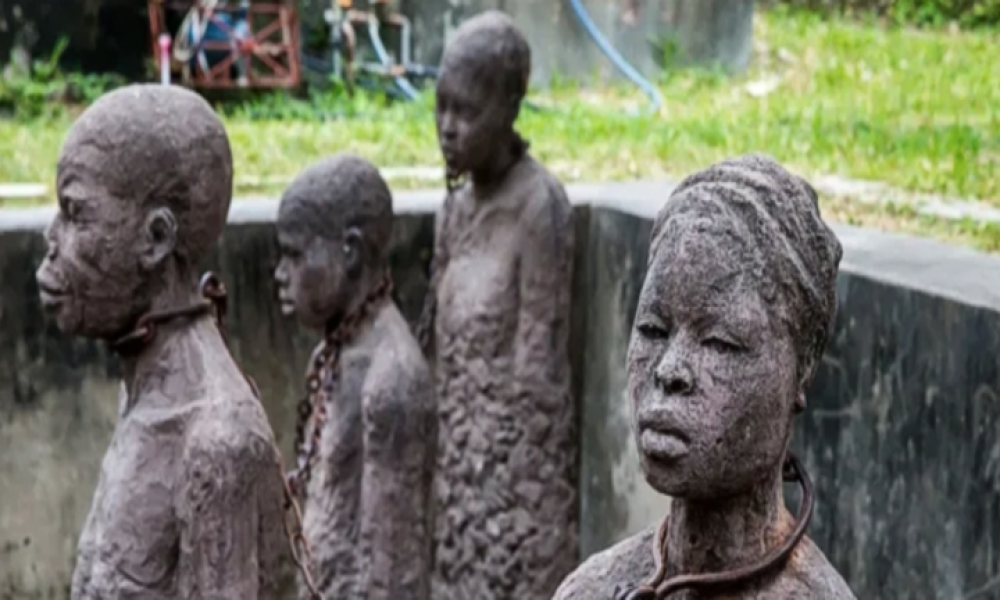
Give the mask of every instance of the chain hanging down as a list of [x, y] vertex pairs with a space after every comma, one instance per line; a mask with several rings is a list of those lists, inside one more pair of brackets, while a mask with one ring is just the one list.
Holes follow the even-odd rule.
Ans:
[[326, 396], [339, 379], [340, 357], [343, 346], [353, 340], [360, 328], [366, 324], [373, 313], [392, 292], [391, 274], [387, 270], [379, 283], [365, 299], [361, 306], [333, 327], [328, 328], [324, 339], [313, 353], [306, 377], [306, 394], [298, 405], [295, 446], [297, 454], [296, 470], [288, 474], [287, 482], [294, 495], [300, 499], [304, 498], [311, 476], [312, 467], [317, 457], [323, 424], [326, 419]]
[[766, 555], [760, 561], [741, 568], [719, 573], [677, 575], [665, 580], [666, 568], [666, 536], [669, 517], [664, 519], [657, 532], [653, 551], [656, 570], [647, 583], [634, 587], [620, 587], [614, 592], [613, 600], [665, 600], [678, 591], [685, 589], [705, 590], [725, 586], [731, 586], [749, 581], [785, 563], [805, 533], [813, 512], [815, 500], [811, 480], [798, 459], [789, 452], [783, 464], [782, 475], [784, 481], [799, 483], [802, 489], [802, 500], [795, 528], [783, 544]]
[[[225, 320], [228, 306], [226, 288], [220, 279], [212, 272], [206, 272], [199, 282], [199, 293], [204, 300], [188, 307], [146, 314], [138, 320], [133, 331], [112, 342], [111, 348], [120, 353], [129, 353], [137, 351], [154, 339], [158, 325], [180, 318], [193, 318], [214, 312], [216, 323], [225, 346], [229, 350]], [[280, 451], [272, 441], [284, 490], [285, 501], [283, 523], [290, 547], [292, 559], [303, 578], [312, 600], [322, 600], [311, 575], [311, 557], [308, 543], [302, 530], [302, 519], [301, 510], [285, 479], [283, 461]], [[259, 390], [254, 381], [236, 364], [256, 399], [260, 399]]]

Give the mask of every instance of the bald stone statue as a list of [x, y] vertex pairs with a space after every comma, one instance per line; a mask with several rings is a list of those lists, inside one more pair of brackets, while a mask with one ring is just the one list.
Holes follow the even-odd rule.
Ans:
[[60, 153], [57, 170], [58, 213], [47, 231], [48, 252], [36, 275], [42, 302], [63, 332], [108, 342], [120, 356], [122, 376], [117, 425], [103, 462], [92, 506], [80, 538], [71, 593], [73, 600], [213, 598], [239, 600], [276, 598], [276, 568], [287, 546], [283, 530], [283, 481], [270, 427], [254, 389], [234, 362], [198, 288], [197, 265], [219, 238], [226, 222], [232, 190], [232, 157], [224, 127], [209, 105], [197, 95], [177, 87], [136, 85], [119, 89], [100, 98], [73, 124]]
[[[835, 320], [837, 270], [843, 250], [820, 216], [816, 193], [809, 184], [766, 157], [751, 155], [719, 163], [682, 181], [654, 222], [646, 279], [642, 288], [628, 355], [628, 386], [634, 434], [645, 479], [653, 488], [672, 497], [671, 511], [659, 528], [651, 528], [591, 557], [561, 584], [556, 600], [692, 599], [697, 598], [836, 600], [855, 598], [845, 582], [805, 533], [812, 493], [801, 465], [789, 453], [793, 416], [805, 407], [805, 391], [815, 372]], [[800, 479], [808, 504], [797, 518], [790, 514], [783, 502], [782, 479]]]
[[549, 599], [563, 577], [571, 571], [577, 559], [576, 418], [571, 396], [568, 345], [573, 258], [572, 210], [560, 181], [528, 154], [528, 144], [513, 128], [527, 90], [531, 58], [528, 44], [507, 15], [490, 10], [463, 22], [445, 51], [437, 84], [436, 120], [440, 146], [447, 166], [449, 194], [437, 217], [431, 289], [421, 328], [425, 344], [435, 359], [440, 421], [440, 441], [435, 485], [436, 521], [433, 596], [436, 600]]
[[366, 160], [345, 153], [316, 162], [299, 174], [282, 196], [277, 224], [281, 260], [275, 272], [283, 312], [307, 327], [325, 333], [314, 353], [306, 377], [308, 394], [299, 409], [296, 446], [299, 456], [297, 468], [290, 479], [304, 498], [304, 530], [311, 543], [316, 586], [324, 599], [423, 600], [429, 598], [432, 541], [431, 489], [437, 421], [431, 373], [410, 328], [391, 298], [388, 259], [394, 219], [391, 192], [375, 167]]

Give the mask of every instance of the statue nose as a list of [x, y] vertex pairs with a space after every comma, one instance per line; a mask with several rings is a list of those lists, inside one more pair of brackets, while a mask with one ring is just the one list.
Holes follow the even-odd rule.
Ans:
[[655, 375], [657, 385], [668, 395], [685, 395], [692, 392], [694, 385], [693, 371], [686, 361], [678, 360], [668, 362], [665, 360], [660, 364], [656, 370]]

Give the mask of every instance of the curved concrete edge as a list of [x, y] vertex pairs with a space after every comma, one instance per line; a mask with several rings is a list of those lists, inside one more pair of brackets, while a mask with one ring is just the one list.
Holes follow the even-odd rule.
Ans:
[[[910, 235], [890, 233], [834, 223], [832, 227], [843, 245], [845, 255], [840, 268], [857, 275], [975, 306], [1000, 310], [1000, 282], [1000, 258], [968, 248]], [[616, 211], [652, 220], [669, 197], [676, 184], [666, 180], [572, 184], [566, 188], [573, 205]], [[243, 197], [233, 202], [229, 216], [230, 224], [271, 223], [277, 214], [278, 200], [272, 197]], [[0, 209], [0, 233], [8, 231], [43, 231], [54, 215], [54, 206], [23, 209]], [[426, 189], [394, 193], [394, 210], [399, 215], [434, 213], [442, 203], [445, 193], [444, 189]]]

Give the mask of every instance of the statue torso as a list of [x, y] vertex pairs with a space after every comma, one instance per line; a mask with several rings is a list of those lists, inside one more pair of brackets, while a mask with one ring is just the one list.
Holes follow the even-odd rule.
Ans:
[[[177, 592], [177, 562], [180, 534], [173, 510], [178, 489], [176, 466], [182, 447], [182, 435], [191, 412], [189, 408], [157, 411], [137, 410], [121, 417], [102, 463], [99, 481], [89, 515], [82, 533], [79, 552], [88, 559], [78, 561], [73, 588], [73, 598], [174, 598]], [[120, 404], [124, 406], [125, 398], [122, 390]]]
[[[183, 485], [189, 475], [183, 460], [184, 448], [195, 425], [218, 417], [220, 409], [227, 413], [226, 426], [231, 439], [268, 440], [271, 435], [262, 408], [257, 401], [242, 402], [211, 395], [179, 404], [156, 390], [141, 391], [130, 403], [123, 386], [119, 396], [119, 419], [110, 445], [102, 462], [98, 485], [80, 539], [71, 595], [74, 600], [121, 599], [151, 600], [181, 597], [196, 585], [193, 576], [199, 565], [185, 564], [181, 554], [182, 525], [178, 516]], [[287, 546], [282, 533], [282, 483], [275, 463], [275, 477], [260, 481], [251, 513], [260, 519], [259, 537], [249, 542], [258, 545], [255, 551], [259, 564], [260, 598], [271, 597], [281, 553]]]
[[[532, 367], [546, 374], [544, 398], [518, 391], [518, 334], [522, 319], [521, 284], [523, 264], [544, 259], [525, 247], [525, 206], [541, 199], [560, 211], [571, 211], [564, 197], [550, 195], [550, 186], [558, 184], [535, 162], [527, 158], [488, 198], [474, 198], [468, 187], [453, 193], [443, 233], [448, 261], [439, 276], [435, 337], [440, 439], [435, 489], [437, 512], [435, 542], [436, 562], [433, 595], [435, 599], [549, 598], [555, 586], [575, 561], [575, 493], [570, 482], [574, 453], [571, 446], [572, 424], [567, 345], [560, 329], [550, 331], [557, 349]], [[569, 306], [553, 291], [549, 314], [569, 313]], [[572, 276], [570, 266], [550, 265], [567, 289]], [[559, 248], [560, 253], [571, 265], [572, 247]], [[544, 402], [556, 407], [554, 411], [540, 409]]]
[[[327, 418], [324, 422], [316, 461], [313, 465], [304, 510], [304, 530], [312, 548], [314, 579], [324, 599], [382, 597], [371, 589], [363, 590], [363, 570], [370, 567], [374, 556], [389, 549], [375, 547], [381, 542], [362, 539], [363, 519], [381, 519], [385, 527], [403, 529], [405, 524], [394, 524], [394, 507], [381, 504], [377, 498], [364, 498], [365, 474], [377, 454], [391, 453], [397, 427], [410, 428], [405, 434], [413, 434], [412, 457], [419, 464], [423, 453], [433, 451], [436, 440], [431, 433], [418, 440], [424, 419], [433, 425], [433, 389], [429, 371], [404, 319], [392, 303], [378, 313], [374, 323], [342, 349], [339, 374], [335, 381], [325, 383], [329, 392], [326, 398]], [[429, 546], [428, 521], [415, 526], [419, 530], [415, 536], [404, 536], [400, 544], [421, 543], [411, 538], [422, 538], [426, 544], [412, 553], [412, 564], [400, 566], [397, 575], [402, 581], [412, 574], [401, 571], [415, 571], [425, 579]], [[429, 496], [430, 466], [416, 467], [410, 494]], [[413, 598], [421, 598], [419, 583], [412, 588]], [[398, 470], [410, 470], [411, 466], [400, 460]], [[430, 519], [423, 501], [423, 519]], [[405, 520], [412, 520], [412, 511], [406, 511]]]

